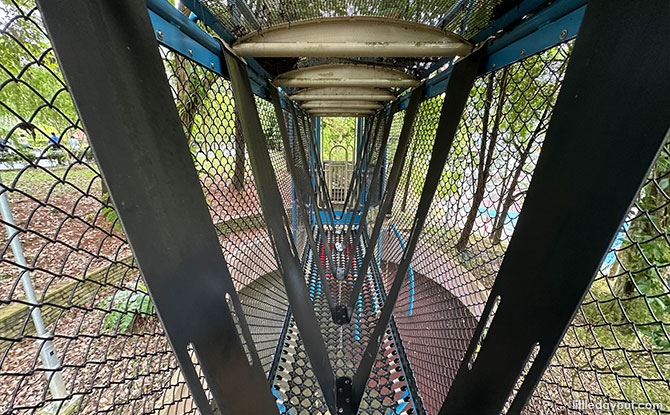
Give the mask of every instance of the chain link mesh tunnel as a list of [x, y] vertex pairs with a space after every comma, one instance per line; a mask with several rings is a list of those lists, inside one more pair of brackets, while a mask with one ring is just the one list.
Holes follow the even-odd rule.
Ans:
[[[0, 408], [1, 414], [199, 414], [152, 303], [91, 150], [35, 3], [29, 0], [0, 0], [0, 196], [3, 230], [0, 234]], [[409, 269], [369, 378], [360, 414], [437, 414], [471, 342], [520, 215], [574, 44], [568, 41], [476, 78]], [[670, 414], [670, 219], [670, 152], [666, 144], [655, 162], [595, 280], [523, 413], [530, 414]], [[161, 46], [160, 53], [198, 176], [258, 354], [281, 414], [324, 414], [328, 411], [291, 311], [273, 245], [265, 223], [230, 81], [188, 58]], [[305, 279], [336, 376], [352, 377], [373, 330], [409, 238], [430, 159], [444, 94], [421, 101], [412, 129], [403, 171], [379, 241], [367, 241], [379, 208], [372, 206], [361, 240], [344, 242], [345, 225], [325, 224], [325, 238], [293, 210], [297, 192], [306, 196], [318, 173], [300, 159], [297, 140], [308, 151], [316, 141], [314, 120], [298, 106], [278, 120], [272, 103], [258, 96], [255, 101], [273, 169], [302, 263]], [[238, 36], [265, 26], [321, 16], [333, 6], [325, 1], [323, 10], [254, 1], [249, 16], [237, 17], [220, 2], [202, 1]], [[406, 110], [390, 114], [388, 148], [381, 148], [383, 129], [369, 130], [378, 136], [368, 156], [367, 172], [383, 162], [381, 189], [387, 181]], [[335, 324], [324, 292], [329, 289], [338, 304], [348, 303], [366, 247], [375, 242], [374, 256], [348, 327]], [[366, 14], [394, 13], [409, 20], [435, 24], [458, 2], [429, 2], [433, 11], [415, 10], [401, 2], [373, 2]], [[484, 2], [476, 14], [459, 7], [446, 27], [470, 38], [486, 26], [495, 14], [496, 2]], [[381, 62], [419, 75], [436, 60]], [[331, 248], [335, 267], [352, 271], [339, 279], [326, 256], [325, 244]], [[289, 159], [312, 177], [290, 177]], [[283, 144], [278, 123], [287, 123], [292, 148]], [[318, 242], [319, 253], [308, 249], [307, 232]], [[325, 268], [326, 283], [317, 275], [317, 261]], [[355, 14], [359, 4], [335, 14]]]

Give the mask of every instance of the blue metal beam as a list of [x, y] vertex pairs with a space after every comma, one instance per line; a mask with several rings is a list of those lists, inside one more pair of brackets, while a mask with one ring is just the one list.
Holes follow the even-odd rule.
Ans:
[[508, 65], [576, 37], [578, 31], [587, 6], [581, 6], [558, 19], [540, 27], [536, 30], [507, 44], [507, 38], [515, 36], [514, 31], [508, 35], [503, 35], [497, 42], [493, 42], [487, 49], [487, 56], [483, 72], [487, 73]]
[[147, 0], [149, 14], [157, 40], [163, 45], [189, 58], [220, 75], [227, 75], [227, 71], [221, 64], [222, 49], [219, 43], [190, 20], [164, 0]]
[[[195, 24], [194, 20], [187, 17], [181, 13], [165, 0], [146, 0], [150, 18], [155, 31], [155, 35], [160, 44], [173, 50], [224, 77], [228, 76], [225, 66], [222, 64], [223, 52], [221, 43]], [[252, 66], [251, 62], [249, 62], [248, 71], [254, 93], [263, 98], [269, 100], [269, 91], [267, 87], [267, 79], [257, 73]], [[256, 65], [260, 66], [254, 61]]]
[[[567, 41], [575, 37], [580, 26], [585, 8], [585, 0], [561, 0], [553, 3], [491, 42], [486, 48], [486, 52], [480, 75], [496, 70]], [[423, 99], [428, 99], [443, 93], [451, 74], [451, 66], [425, 82], [426, 86]], [[499, 19], [510, 24], [514, 22], [513, 15], [520, 19], [526, 14], [517, 15], [531, 8], [532, 5], [543, 4], [538, 0], [527, 0]], [[484, 35], [495, 28], [502, 27], [502, 23], [496, 23], [483, 30], [483, 34], [477, 35], [472, 39], [487, 39]], [[399, 97], [398, 111], [406, 108], [409, 98], [409, 93]]]
[[[210, 10], [203, 5], [199, 0], [182, 0], [182, 3], [185, 5], [206, 25], [210, 28], [227, 43], [232, 44], [236, 39], [236, 38], [217, 17], [212, 14]], [[248, 72], [253, 81], [256, 77], [259, 80], [267, 81], [273, 77], [253, 58], [245, 58], [249, 68], [253, 70]], [[267, 95], [269, 100], [269, 91]]]

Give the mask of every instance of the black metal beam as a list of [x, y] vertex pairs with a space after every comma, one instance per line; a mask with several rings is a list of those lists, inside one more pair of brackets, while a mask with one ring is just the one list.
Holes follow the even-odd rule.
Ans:
[[[320, 254], [318, 250], [313, 231], [309, 225], [310, 221], [307, 209], [309, 204], [308, 200], [316, 200], [313, 187], [305, 183], [302, 185], [295, 185], [301, 181], [305, 182], [309, 180], [306, 168], [306, 156], [301, 145], [297, 143], [302, 161], [302, 169], [298, 169], [293, 158], [293, 150], [290, 142], [289, 133], [285, 120], [279, 94], [276, 88], [270, 85], [270, 94], [274, 107], [277, 121], [285, 150], [287, 153], [287, 162], [292, 179], [293, 178], [296, 198], [296, 204], [306, 229], [308, 247], [312, 251], [317, 271], [323, 284], [324, 290], [331, 314], [334, 318], [335, 305], [332, 297], [329, 283], [323, 265], [319, 259]], [[334, 267], [330, 247], [327, 241], [326, 236], [320, 216], [317, 209], [317, 229], [321, 237], [321, 241], [325, 241], [324, 246], [325, 254], [328, 258], [332, 275]], [[295, 119], [295, 110], [292, 103], [289, 103], [291, 116]], [[298, 132], [298, 141], [300, 141], [300, 136]], [[297, 177], [302, 174], [302, 178]], [[305, 188], [309, 189], [308, 193]]]
[[[342, 213], [338, 218], [339, 219], [346, 218], [346, 214], [345, 209], [349, 204], [352, 193], [356, 185], [356, 180], [358, 176], [355, 173], [359, 171], [363, 161], [364, 155], [367, 150], [369, 134], [367, 134], [367, 126], [366, 126], [363, 138], [359, 144], [357, 151], [354, 169], [347, 188], [347, 192], [344, 203], [344, 207]], [[359, 202], [356, 203], [354, 210], [359, 206]]]
[[[519, 414], [535, 388], [573, 318], [651, 167], [659, 150], [667, 138], [670, 127], [670, 10], [667, 0], [632, 2], [625, 0], [590, 0], [567, 70], [523, 209], [475, 335], [441, 409], [440, 414], [464, 414], [497, 415], [502, 410], [518, 379], [523, 382], [510, 407], [508, 414]], [[489, 313], [498, 297], [500, 302], [474, 362], [469, 366]], [[525, 378], [519, 377], [536, 343], [540, 347]]]
[[[437, 188], [466, 103], [482, 58], [482, 52], [478, 51], [459, 62], [455, 66], [446, 92], [431, 154], [429, 165], [421, 195], [408, 241], [392, 284], [387, 295], [375, 328], [371, 335], [353, 379], [354, 408], [358, 409], [368, 381], [373, 364], [376, 360], [381, 339], [388, 325], [406, 274], [409, 267]], [[415, 96], [410, 99], [410, 108]], [[421, 91], [417, 91], [417, 96], [421, 96]], [[371, 253], [373, 249], [368, 248]]]
[[[329, 241], [325, 232], [325, 227], [321, 215], [321, 211], [318, 205], [318, 196], [311, 184], [309, 187], [310, 191], [309, 196], [312, 202], [311, 206], [315, 214], [315, 219], [324, 250], [324, 255], [328, 261], [330, 271], [331, 275], [335, 275], [336, 271], [336, 267], [333, 254], [330, 245]], [[296, 122], [294, 122], [295, 130], [297, 141], [294, 145], [298, 150], [302, 165], [304, 170], [300, 171], [296, 170], [296, 174], [304, 175], [305, 178], [309, 175], [306, 167], [308, 162], [305, 149], [303, 145], [302, 135], [298, 127]], [[327, 297], [331, 297], [330, 286], [325, 278], [325, 271], [324, 269], [323, 279], [324, 287]], [[291, 115], [295, 121], [297, 120], [297, 114], [294, 103], [289, 102], [289, 107]], [[305, 210], [304, 215], [308, 215], [307, 209], [310, 208], [306, 200], [302, 200], [303, 204], [301, 208]], [[335, 305], [331, 298], [328, 303], [331, 307], [331, 312], [334, 316]], [[315, 246], [313, 251], [316, 259], [319, 255]], [[317, 261], [317, 270], [321, 265], [320, 261]], [[315, 153], [317, 149], [312, 149]], [[288, 139], [288, 130], [286, 133]], [[307, 219], [307, 223], [311, 222]], [[309, 140], [309, 135], [306, 139]], [[330, 218], [333, 218], [332, 213]]]
[[[369, 244], [366, 248], [364, 257], [358, 270], [358, 275], [353, 286], [348, 305], [349, 317], [353, 313], [364, 282], [367, 277], [367, 271], [374, 254], [375, 247], [382, 229], [384, 218], [390, 212], [392, 207], [396, 189], [402, 173], [414, 121], [420, 102], [423, 91], [423, 85], [413, 90], [411, 94], [410, 102], [406, 110], [403, 122], [403, 127], [400, 134], [394, 158], [382, 204], [377, 214]], [[351, 266], [348, 261], [345, 273], [347, 276]], [[363, 223], [358, 226], [364, 226]]]
[[213, 413], [189, 354], [188, 347], [193, 347], [217, 407], [224, 413], [277, 413], [277, 409], [251, 338], [244, 336], [253, 361], [250, 366], [227, 301], [229, 295], [244, 332], [248, 335], [243, 313], [220, 247], [169, 86], [144, 1], [75, 0], [39, 1], [39, 7], [73, 98], [140, 269], [195, 402], [203, 415]]
[[[332, 223], [334, 223], [336, 219], [334, 211], [334, 208], [327, 185], [323, 169], [323, 165], [318, 147], [315, 142], [315, 134], [311, 122], [311, 118], [302, 116], [301, 119], [303, 123], [306, 136], [305, 141], [309, 146], [309, 150], [314, 156], [314, 170], [317, 176], [316, 179], [318, 191], [320, 191], [322, 199], [324, 202], [328, 220]], [[302, 140], [299, 140], [300, 146], [304, 152], [304, 147], [302, 147]], [[318, 207], [318, 203], [315, 203], [315, 212]], [[297, 134], [300, 134], [299, 129]], [[295, 103], [293, 107], [295, 110]]]
[[[379, 159], [374, 168], [371, 181], [373, 183], [378, 180], [384, 164], [382, 159], [382, 156], [386, 150], [391, 125], [393, 118], [393, 106], [387, 111], [383, 111], [383, 114], [387, 114], [385, 120], [380, 115], [378, 123], [381, 125], [383, 120], [382, 138]], [[362, 232], [365, 227], [368, 212], [369, 212], [372, 199], [368, 189], [368, 197], [365, 198], [365, 202], [361, 212], [359, 223], [353, 241], [352, 255], [357, 251], [361, 238]], [[343, 241], [345, 247], [349, 242], [355, 219], [355, 214], [352, 214]]]
[[324, 340], [315, 313], [293, 241], [274, 170], [272, 166], [246, 68], [243, 62], [233, 55], [226, 54], [225, 58], [231, 78], [231, 82], [236, 103], [239, 109], [241, 125], [247, 142], [248, 152], [263, 213], [271, 238], [276, 250], [286, 291], [293, 314], [316, 378], [320, 385], [325, 401], [331, 412], [335, 414], [335, 379]]

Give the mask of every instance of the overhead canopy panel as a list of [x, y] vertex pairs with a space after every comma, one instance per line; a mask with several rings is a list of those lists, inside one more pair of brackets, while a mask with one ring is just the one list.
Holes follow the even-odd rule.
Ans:
[[393, 94], [385, 90], [377, 88], [355, 87], [324, 87], [320, 88], [311, 88], [302, 90], [290, 96], [290, 99], [297, 101], [308, 101], [312, 100], [327, 101], [349, 101], [353, 100], [360, 101], [391, 101], [397, 98]]
[[309, 114], [340, 113], [347, 113], [366, 114], [371, 114], [375, 112], [375, 109], [356, 109], [336, 107], [326, 107], [322, 108], [317, 108], [308, 110]]
[[373, 101], [308, 101], [301, 105], [301, 108], [306, 109], [310, 109], [317, 110], [320, 108], [332, 108], [355, 109], [378, 109], [383, 107], [383, 105], [377, 102]]
[[320, 18], [279, 25], [251, 33], [237, 40], [233, 46], [234, 51], [241, 56], [266, 57], [414, 57], [463, 56], [471, 53], [472, 45], [456, 34], [432, 26], [386, 17], [356, 16], [358, 17], [342, 17]]
[[413, 77], [402, 72], [378, 66], [362, 64], [329, 64], [303, 68], [287, 72], [276, 77], [272, 83], [277, 87], [325, 87], [329, 86], [346, 87], [384, 87], [408, 88], [418, 86], [421, 82]]
[[359, 111], [355, 112], [349, 111], [345, 111], [339, 110], [341, 111], [327, 112], [312, 112], [308, 114], [315, 117], [365, 117], [373, 114], [373, 111], [365, 111], [361, 112]]

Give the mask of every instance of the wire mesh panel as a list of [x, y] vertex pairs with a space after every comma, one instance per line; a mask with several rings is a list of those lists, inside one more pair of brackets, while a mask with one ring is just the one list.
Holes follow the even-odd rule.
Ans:
[[[270, 239], [261, 212], [259, 201], [238, 120], [230, 82], [185, 58], [163, 49], [164, 60], [168, 77], [187, 136], [190, 140], [192, 154], [219, 238], [252, 333], [259, 355], [266, 371], [269, 369], [283, 324], [287, 306], [287, 302]], [[292, 198], [290, 190], [292, 183], [287, 171], [277, 124], [272, 105], [258, 98], [257, 102], [262, 125], [267, 136], [273, 166], [279, 175], [278, 180], [286, 208], [290, 209]]]
[[37, 10], [32, 2], [3, 1], [0, 5], [0, 41], [2, 52], [0, 81], [1, 189], [2, 220], [0, 272], [0, 391], [0, 412], [17, 414], [48, 410], [65, 413], [150, 413], [180, 407], [184, 413], [193, 412], [193, 405], [186, 402], [176, 363], [140, 276], [68, 94]]
[[528, 414], [670, 414], [670, 279], [668, 275], [670, 244], [668, 237], [668, 215], [670, 171], [670, 146], [666, 143], [651, 170], [649, 177], [638, 196], [561, 344], [525, 410]]
[[[0, 385], [0, 413], [137, 414], [198, 413], [161, 326], [68, 93], [37, 9], [29, 0], [0, 0], [0, 212], [3, 229], [0, 233]], [[414, 257], [366, 387], [360, 413], [372, 414], [437, 413], [462, 362], [512, 236], [539, 155], [572, 47], [569, 42], [476, 79]], [[665, 147], [551, 364], [525, 410], [529, 414], [670, 414], [670, 281], [667, 270], [670, 253], [667, 213], [670, 187], [670, 147]], [[288, 304], [251, 171], [230, 82], [166, 48], [160, 51], [200, 183], [258, 353], [282, 413], [299, 414], [328, 412]], [[324, 241], [312, 224], [298, 217], [293, 203], [297, 193], [310, 202], [312, 181], [322, 186], [323, 170], [314, 164], [316, 143], [313, 121], [302, 111], [277, 121], [274, 106], [257, 96], [256, 104], [272, 166], [303, 263], [305, 278], [336, 376], [353, 376], [372, 333], [413, 224], [430, 159], [435, 137], [444, 95], [421, 102], [413, 127], [405, 166], [371, 266], [348, 325], [335, 325], [324, 293], [330, 289], [338, 305], [348, 302], [368, 241], [344, 241], [343, 226], [327, 225]], [[296, 3], [254, 2], [247, 13], [235, 5], [209, 0], [204, 2], [238, 35], [263, 27], [313, 17], [362, 14], [394, 17], [443, 26], [470, 36], [489, 22], [500, 2], [456, 2], [327, 2], [319, 8]], [[387, 149], [381, 147], [382, 128], [371, 133], [376, 139], [368, 158], [367, 196], [374, 193], [370, 175], [377, 164], [388, 176], [406, 112], [393, 114]], [[381, 62], [416, 74], [430, 61], [386, 61]], [[336, 277], [326, 257], [326, 245], [334, 254], [334, 265], [340, 270], [351, 264], [351, 274]], [[287, 122], [291, 148], [284, 148], [278, 122]], [[286, 160], [290, 159], [309, 176], [291, 177]], [[309, 231], [317, 241], [316, 253], [304, 248]], [[373, 206], [366, 225], [373, 226], [378, 208]], [[327, 270], [325, 284], [316, 271], [319, 263]], [[297, 150], [301, 146], [307, 151], [307, 166]], [[453, 9], [450, 19], [440, 20]]]
[[[571, 45], [565, 44], [477, 79], [472, 90], [407, 277], [395, 308], [395, 318], [428, 414], [437, 413], [463, 358], [502, 260], [523, 203], [524, 194], [529, 184], [565, 69]], [[393, 214], [383, 235], [381, 261], [386, 282], [392, 279], [408, 238], [430, 159], [430, 152], [435, 138], [443, 97], [439, 96], [421, 103], [414, 125], [412, 139], [393, 207]]]
[[[268, 0], [242, 3], [224, 0], [203, 0], [195, 3], [200, 3], [212, 12], [234, 36], [239, 37], [251, 32], [276, 25], [317, 18], [352, 16], [373, 16], [411, 21], [440, 27], [468, 38], [476, 34], [492, 20], [514, 5], [514, 1], [492, 0], [471, 1], [455, 0], [438, 0], [410, 2], [397, 0], [351, 1], [334, 0], [319, 2], [299, 0], [286, 1]], [[396, 68], [418, 76], [425, 72], [439, 58], [361, 58], [349, 57], [345, 59], [339, 58], [304, 58], [300, 59], [270, 58], [257, 58], [258, 62], [273, 76], [297, 67], [310, 66], [327, 63], [350, 63], [356, 61], [379, 64]]]
[[[0, 386], [0, 413], [36, 413], [45, 409], [55, 413], [161, 413], [197, 413], [135, 262], [71, 101], [34, 2], [5, 0], [0, 3], [0, 45], [2, 50], [0, 84], [0, 165], [2, 221], [0, 269]], [[235, 107], [229, 82], [167, 50], [162, 50], [166, 71], [213, 220], [265, 371], [269, 371], [286, 315], [287, 301], [259, 206], [258, 198], [235, 114]], [[269, 138], [271, 156], [287, 209], [291, 209], [291, 185], [272, 107], [264, 101], [258, 101], [263, 127]]]
[[[270, 0], [254, 2], [248, 6], [220, 0], [205, 0], [201, 2], [216, 14], [231, 32], [238, 37], [252, 31], [278, 24], [316, 18], [342, 16], [379, 16], [413, 21], [436, 26], [442, 25], [453, 31], [462, 31], [466, 34], [473, 34], [485, 26], [494, 15], [496, 7], [502, 1], [492, 0], [476, 2], [465, 2], [454, 0], [438, 0], [410, 3], [396, 0], [390, 1], [342, 1], [334, 0], [316, 3], [296, 0], [289, 2]], [[449, 17], [445, 23], [444, 17]]]

